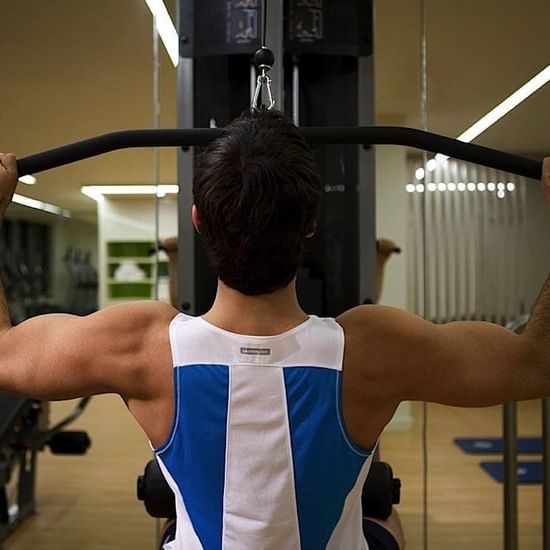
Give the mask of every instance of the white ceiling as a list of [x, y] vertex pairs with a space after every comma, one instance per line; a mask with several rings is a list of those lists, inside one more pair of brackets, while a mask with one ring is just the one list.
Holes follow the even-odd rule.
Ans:
[[[2, 2], [0, 43], [1, 61], [0, 86], [0, 150], [14, 152], [20, 157], [77, 140], [120, 129], [149, 127], [153, 125], [151, 16], [143, 0], [20, 0]], [[427, 0], [428, 127], [432, 131], [455, 137], [499, 102], [550, 63], [550, 3], [546, 0], [462, 0]], [[376, 5], [375, 42], [377, 123], [420, 126], [420, 2], [415, 0], [379, 0]], [[152, 183], [154, 173], [152, 151], [144, 149], [112, 153], [39, 174], [39, 184], [33, 187], [21, 186], [18, 192], [71, 209], [74, 216], [88, 216], [95, 211], [95, 203], [80, 193], [81, 185]], [[550, 83], [479, 138], [477, 143], [536, 158], [550, 152]], [[176, 126], [176, 74], [163, 50], [161, 76], [163, 128]], [[161, 179], [164, 184], [176, 182], [176, 151], [163, 149]], [[169, 8], [173, 13], [175, 0], [169, 1]]]

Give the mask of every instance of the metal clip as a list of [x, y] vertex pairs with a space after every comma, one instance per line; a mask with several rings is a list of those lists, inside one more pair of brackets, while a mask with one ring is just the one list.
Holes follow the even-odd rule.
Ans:
[[275, 105], [275, 99], [273, 98], [271, 86], [272, 80], [267, 74], [267, 71], [270, 69], [265, 67], [261, 67], [261, 74], [257, 78], [256, 87], [252, 104], [252, 108], [255, 110], [261, 109], [264, 105], [259, 103], [261, 91], [263, 86], [265, 86], [268, 102], [265, 106], [268, 110], [272, 110]]

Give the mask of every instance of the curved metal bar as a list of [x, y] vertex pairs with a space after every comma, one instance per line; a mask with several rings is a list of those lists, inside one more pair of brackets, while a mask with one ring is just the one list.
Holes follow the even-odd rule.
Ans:
[[[466, 143], [440, 135], [410, 128], [396, 127], [303, 127], [299, 129], [311, 144], [361, 144], [365, 145], [386, 144], [408, 146], [436, 153], [441, 153], [459, 159], [538, 180], [542, 173], [542, 162], [506, 153], [485, 147]], [[197, 129], [165, 129], [155, 130], [149, 129], [118, 131], [63, 146], [19, 159], [18, 164], [18, 171], [20, 175], [33, 174], [112, 151], [121, 149], [138, 147], [199, 146], [205, 145], [223, 134], [223, 129]]]

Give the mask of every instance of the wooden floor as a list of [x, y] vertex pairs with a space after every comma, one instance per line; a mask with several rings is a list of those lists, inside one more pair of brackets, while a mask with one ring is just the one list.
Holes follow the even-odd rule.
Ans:
[[[113, 396], [99, 396], [92, 399], [83, 417], [69, 428], [87, 430], [92, 440], [92, 446], [86, 456], [55, 456], [47, 451], [40, 455], [37, 489], [38, 515], [29, 519], [4, 543], [3, 550], [82, 550], [86, 549], [117, 550], [125, 548], [135, 550], [152, 550], [155, 546], [156, 522], [146, 514], [142, 503], [136, 500], [136, 479], [151, 456], [147, 440], [128, 413], [122, 400]], [[52, 404], [52, 419], [59, 418], [68, 412], [75, 403], [65, 402]]]
[[[428, 536], [429, 548], [452, 550], [468, 548], [482, 548], [486, 550], [503, 549], [502, 521], [503, 515], [502, 486], [490, 478], [480, 467], [481, 460], [500, 460], [498, 455], [468, 455], [459, 450], [453, 442], [454, 437], [500, 436], [502, 407], [483, 409], [462, 409], [433, 405], [428, 405]], [[414, 429], [407, 433], [386, 433], [381, 442], [381, 459], [391, 464], [397, 477], [401, 478], [403, 484], [402, 501], [398, 507], [410, 549], [422, 548], [422, 405], [413, 404], [413, 413], [415, 418]], [[519, 486], [519, 511], [520, 533], [519, 549], [542, 549], [542, 490], [539, 486]], [[519, 405], [519, 435], [541, 435], [541, 402], [526, 402]], [[519, 458], [536, 461], [541, 456], [532, 455]]]
[[[39, 514], [24, 523], [3, 546], [3, 550], [60, 550], [113, 549], [151, 550], [155, 548], [156, 522], [147, 516], [142, 505], [135, 497], [135, 479], [151, 456], [146, 439], [127, 413], [123, 403], [117, 397], [101, 396], [94, 399], [75, 429], [87, 429], [94, 443], [87, 456], [81, 457], [52, 456], [48, 451], [40, 455], [37, 493]], [[483, 457], [463, 454], [451, 441], [458, 436], [496, 436], [500, 434], [500, 408], [466, 410], [430, 405], [428, 434], [429, 462], [429, 548], [451, 550], [469, 548], [502, 549], [502, 488], [480, 469], [479, 462]], [[382, 441], [382, 459], [391, 463], [395, 473], [403, 482], [402, 502], [399, 508], [410, 550], [422, 548], [422, 475], [421, 404], [414, 404], [415, 427], [411, 432], [386, 434]], [[520, 488], [520, 549], [541, 549], [541, 487]], [[540, 434], [540, 408], [538, 403], [531, 402], [520, 405], [520, 434], [535, 435]], [[71, 402], [53, 404], [53, 416], [59, 418], [71, 408]]]

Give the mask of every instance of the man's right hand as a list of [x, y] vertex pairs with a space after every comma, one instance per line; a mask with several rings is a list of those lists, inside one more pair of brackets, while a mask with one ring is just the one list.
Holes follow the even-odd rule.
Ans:
[[13, 154], [8, 154], [0, 153], [0, 222], [3, 221], [5, 211], [11, 202], [18, 180], [16, 159]]
[[541, 181], [541, 185], [544, 196], [548, 206], [550, 207], [550, 157], [546, 157], [543, 162], [543, 171]]

